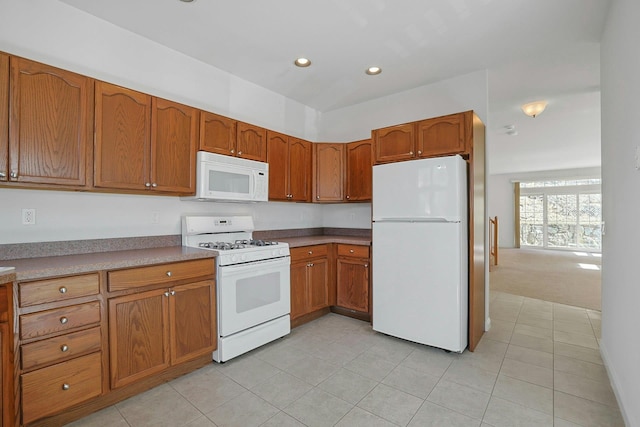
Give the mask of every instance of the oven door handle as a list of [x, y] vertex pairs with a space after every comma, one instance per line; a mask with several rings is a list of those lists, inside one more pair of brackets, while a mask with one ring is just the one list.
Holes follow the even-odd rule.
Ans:
[[284, 256], [282, 257], [274, 258], [266, 260], [248, 262], [239, 264], [228, 265], [222, 266], [218, 266], [218, 270], [220, 273], [225, 272], [232, 273], [230, 272], [269, 267], [287, 266], [290, 265], [290, 256]]

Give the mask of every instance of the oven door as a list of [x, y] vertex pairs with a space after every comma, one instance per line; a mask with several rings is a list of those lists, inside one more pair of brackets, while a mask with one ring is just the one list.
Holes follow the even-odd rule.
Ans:
[[290, 256], [275, 259], [228, 266], [219, 266], [217, 271], [218, 321], [218, 331], [220, 336], [224, 337], [290, 313]]

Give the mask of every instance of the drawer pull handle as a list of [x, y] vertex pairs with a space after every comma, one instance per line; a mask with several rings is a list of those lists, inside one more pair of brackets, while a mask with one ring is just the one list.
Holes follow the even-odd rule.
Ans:
[[70, 385], [66, 383], [65, 382], [62, 386], [62, 390], [66, 390], [65, 391], [70, 389]]
[[61, 352], [66, 352], [70, 349], [69, 348], [67, 345], [63, 344], [60, 348]]
[[67, 288], [63, 286], [59, 288], [59, 291], [61, 294], [65, 294], [67, 292]]
[[172, 276], [172, 272], [171, 271], [167, 271], [166, 274], [169, 278], [170, 277]]
[[67, 317], [64, 317], [60, 318], [60, 323], [62, 324], [66, 324], [68, 322], [68, 318]]

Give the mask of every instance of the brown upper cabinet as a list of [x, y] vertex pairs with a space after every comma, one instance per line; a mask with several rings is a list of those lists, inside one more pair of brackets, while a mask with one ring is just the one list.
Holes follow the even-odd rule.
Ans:
[[268, 130], [267, 137], [267, 160], [269, 164], [269, 200], [277, 200], [307, 202], [311, 201], [311, 170], [312, 144], [307, 141]]
[[372, 143], [370, 139], [357, 141], [346, 144], [346, 166], [347, 164], [345, 200], [350, 202], [363, 201], [370, 201], [372, 197]]
[[93, 110], [93, 79], [22, 58], [0, 54], [0, 121], [0, 181], [30, 184], [42, 184], [77, 188], [88, 186], [91, 161]]
[[313, 164], [313, 202], [342, 202], [344, 198], [345, 149], [346, 144], [342, 143], [317, 143], [312, 145], [314, 157]]
[[236, 155], [243, 158], [265, 162], [267, 161], [267, 131], [263, 128], [242, 122], [237, 122], [237, 128]]
[[409, 123], [373, 130], [372, 135], [374, 150], [374, 161], [376, 164], [406, 160], [412, 159], [416, 157], [416, 128], [414, 123]]
[[237, 124], [236, 120], [204, 111], [202, 110], [200, 120], [200, 127], [199, 150], [225, 155], [229, 155], [234, 156], [236, 152], [236, 132]]
[[139, 191], [151, 190], [180, 195], [194, 194], [195, 186], [195, 155], [198, 131], [198, 109], [102, 82], [96, 82], [95, 179], [95, 187]]
[[418, 155], [421, 157], [428, 157], [459, 154], [467, 152], [466, 139], [467, 132], [465, 132], [468, 113], [459, 113], [450, 115], [428, 119], [418, 122]]
[[374, 163], [376, 164], [407, 160], [419, 158], [444, 156], [458, 154], [467, 155], [470, 149], [468, 139], [472, 133], [471, 128], [473, 121], [473, 111], [463, 112], [385, 128], [373, 130], [372, 134], [374, 147]]
[[267, 162], [267, 131], [263, 128], [242, 122], [209, 112], [201, 111], [200, 127], [199, 150], [206, 151], [223, 155], [234, 156], [263, 162]]

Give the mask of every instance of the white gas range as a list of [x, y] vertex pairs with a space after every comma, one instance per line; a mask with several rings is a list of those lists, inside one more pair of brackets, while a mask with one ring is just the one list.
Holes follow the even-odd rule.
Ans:
[[212, 356], [216, 362], [223, 362], [290, 333], [290, 253], [288, 243], [257, 240], [252, 239], [254, 224], [251, 216], [194, 216], [182, 216], [182, 245], [200, 248], [216, 252], [216, 278], [218, 345]]

